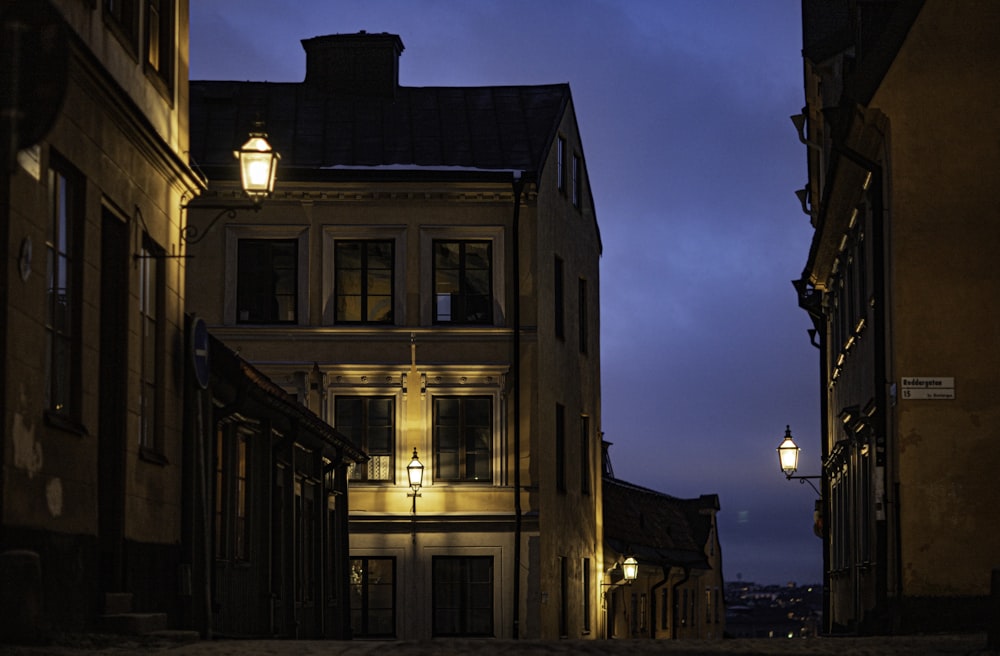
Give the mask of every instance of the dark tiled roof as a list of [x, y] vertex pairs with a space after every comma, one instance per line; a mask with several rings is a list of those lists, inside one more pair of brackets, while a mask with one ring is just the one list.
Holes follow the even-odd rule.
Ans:
[[191, 152], [196, 163], [203, 166], [232, 165], [232, 151], [242, 143], [257, 119], [264, 120], [270, 143], [282, 156], [281, 169], [301, 168], [401, 166], [538, 171], [570, 99], [569, 85], [473, 87], [397, 87], [393, 98], [322, 93], [303, 83], [192, 81], [190, 87]]
[[698, 499], [680, 499], [619, 480], [605, 477], [603, 483], [604, 532], [607, 543], [619, 553], [636, 556], [642, 562], [657, 562], [664, 565], [710, 569], [703, 550], [709, 534], [710, 518], [701, 513], [701, 509], [718, 509], [717, 496], [706, 495]]
[[[222, 393], [223, 389], [230, 387], [236, 390], [232, 402], [240, 405], [239, 411], [246, 412], [252, 397], [256, 403], [257, 411], [280, 415], [284, 421], [296, 424], [301, 428], [298, 434], [300, 438], [308, 435], [329, 448], [342, 452], [346, 461], [365, 462], [369, 457], [348, 438], [300, 403], [291, 395], [225, 345], [222, 341], [210, 335], [209, 345], [213, 379], [213, 392]], [[252, 408], [248, 414], [254, 414]], [[244, 389], [250, 393], [242, 393]]]

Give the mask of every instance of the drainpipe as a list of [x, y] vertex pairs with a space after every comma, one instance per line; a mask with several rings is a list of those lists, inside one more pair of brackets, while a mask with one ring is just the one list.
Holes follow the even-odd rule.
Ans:
[[520, 308], [520, 255], [519, 232], [520, 204], [525, 178], [523, 171], [514, 171], [512, 181], [514, 200], [512, 226], [514, 289], [511, 317], [514, 331], [512, 364], [511, 371], [513, 399], [513, 483], [515, 524], [514, 531], [513, 558], [513, 572], [512, 639], [519, 639], [519, 629], [522, 513], [520, 493], [521, 489], [520, 454], [520, 398], [521, 394], [520, 375], [521, 341]]
[[677, 589], [689, 580], [691, 571], [688, 566], [683, 569], [683, 577], [671, 586], [671, 593], [672, 609], [671, 613], [672, 621], [671, 639], [678, 640], [679, 626], [678, 628], [679, 618], [677, 599]]
[[[664, 565], [662, 568], [663, 576], [662, 580], [650, 588], [650, 610], [655, 606], [655, 594], [657, 590], [668, 582], [669, 578], [670, 566]], [[656, 636], [655, 613], [650, 618], [650, 638], [654, 640]]]

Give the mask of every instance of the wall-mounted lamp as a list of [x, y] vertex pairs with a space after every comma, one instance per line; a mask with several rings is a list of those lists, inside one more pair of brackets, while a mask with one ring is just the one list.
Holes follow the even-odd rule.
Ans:
[[801, 205], [802, 211], [810, 217], [814, 216], [815, 211], [813, 207], [811, 207], [809, 200], [810, 195], [808, 186], [794, 192]]
[[639, 564], [635, 558], [630, 555], [623, 563], [622, 567], [624, 579], [630, 585], [637, 577]]
[[800, 448], [795, 444], [790, 431], [790, 426], [786, 426], [786, 431], [783, 439], [777, 450], [781, 469], [788, 480], [799, 480], [800, 484], [808, 483], [818, 495], [822, 496], [816, 485], [812, 483], [812, 480], [821, 478], [821, 476], [796, 476], [794, 475], [797, 470]]
[[796, 130], [799, 141], [811, 148], [821, 150], [822, 148], [820, 144], [808, 140], [805, 135], [806, 123], [806, 118], [805, 114], [799, 113], [801, 114], [791, 115], [790, 118]]
[[[239, 163], [242, 189], [252, 203], [248, 206], [241, 205], [197, 203], [196, 207], [200, 209], [219, 209], [219, 213], [201, 230], [197, 227], [189, 224], [184, 227], [181, 237], [185, 243], [194, 244], [199, 243], [222, 216], [226, 215], [230, 218], [234, 218], [238, 210], [247, 209], [259, 211], [262, 202], [273, 193], [277, 166], [280, 156], [267, 141], [267, 134], [263, 129], [263, 123], [258, 121], [249, 135], [249, 140], [233, 153]], [[187, 210], [191, 204], [185, 203], [180, 207]]]
[[630, 584], [637, 579], [639, 563], [633, 556], [629, 556], [622, 561], [615, 562], [614, 565], [608, 572], [612, 579], [610, 583], [601, 583], [602, 586], [613, 588], [623, 584]]

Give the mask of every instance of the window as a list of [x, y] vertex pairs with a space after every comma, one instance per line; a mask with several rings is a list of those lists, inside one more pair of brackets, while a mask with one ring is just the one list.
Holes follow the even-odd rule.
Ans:
[[464, 557], [454, 556], [434, 556], [432, 562], [432, 577], [433, 583], [432, 600], [433, 636], [493, 636], [493, 556]]
[[393, 324], [393, 290], [394, 244], [392, 240], [336, 240], [334, 250], [335, 272], [335, 318], [336, 323], [356, 323], [365, 324], [376, 323]]
[[490, 481], [492, 468], [492, 397], [471, 396], [467, 397], [434, 397], [433, 408], [434, 473], [436, 480], [453, 481]]
[[564, 265], [563, 260], [559, 257], [555, 255], [554, 266], [554, 312], [555, 336], [560, 339], [564, 339]]
[[561, 134], [557, 139], [556, 164], [557, 184], [557, 188], [560, 192], [565, 193], [566, 187], [566, 165], [567, 143], [565, 138]]
[[492, 245], [490, 241], [467, 240], [450, 241], [434, 240], [433, 247], [434, 322], [439, 323], [492, 324]]
[[555, 417], [555, 453], [556, 464], [555, 478], [557, 491], [566, 493], [566, 470], [565, 463], [566, 459], [565, 446], [565, 410], [564, 406], [560, 404], [556, 404]]
[[590, 431], [590, 420], [589, 416], [581, 415], [580, 422], [581, 484], [581, 493], [585, 495], [589, 495], [591, 491], [591, 464]]
[[47, 257], [47, 274], [46, 359], [47, 363], [46, 408], [51, 418], [78, 424], [80, 420], [81, 348], [80, 334], [82, 301], [81, 294], [83, 227], [83, 183], [77, 174], [55, 157], [48, 177], [50, 236], [46, 243]]
[[105, 22], [113, 31], [119, 39], [133, 55], [137, 51], [138, 33], [139, 0], [103, 0], [103, 13]]
[[578, 154], [574, 154], [572, 161], [572, 201], [575, 208], [579, 209], [582, 204], [582, 160]]
[[174, 28], [174, 0], [146, 0], [146, 67], [152, 78], [161, 86], [163, 91], [168, 94], [172, 92], [173, 86], [174, 55], [175, 51]]
[[248, 491], [249, 479], [249, 432], [231, 424], [219, 428], [216, 434], [215, 473], [215, 524], [214, 529], [215, 555], [218, 560], [249, 561], [249, 521], [248, 517], [249, 501]]
[[668, 592], [666, 588], [661, 589], [660, 616], [660, 630], [668, 630], [668, 612], [669, 608], [668, 603]]
[[381, 558], [355, 557], [351, 560], [350, 582], [351, 592], [351, 629], [354, 636], [367, 638], [395, 636], [395, 601], [396, 597], [395, 576], [395, 558]]
[[587, 280], [580, 278], [578, 288], [578, 298], [579, 296], [578, 306], [579, 352], [586, 354], [588, 351], [588, 316], [587, 307], [588, 301]]
[[584, 633], [589, 633], [591, 629], [591, 570], [589, 558], [584, 558], [582, 564], [582, 597], [583, 601], [582, 606], [582, 629]]
[[351, 468], [350, 479], [356, 481], [386, 481], [390, 482], [394, 480], [394, 467], [395, 405], [393, 397], [337, 396], [335, 400], [335, 415], [334, 426], [370, 456], [369, 462], [355, 465]]
[[143, 245], [140, 252], [139, 273], [140, 346], [142, 359], [140, 365], [140, 427], [139, 444], [142, 449], [155, 454], [162, 453], [163, 404], [163, 378], [165, 343], [165, 329], [163, 320], [165, 312], [165, 260], [162, 256], [165, 252], [146, 234], [143, 238]]
[[560, 637], [568, 637], [568, 632], [569, 582], [568, 561], [567, 557], [559, 557], [560, 583], [559, 631]]
[[252, 324], [297, 323], [298, 285], [298, 239], [239, 239], [237, 262], [237, 323]]

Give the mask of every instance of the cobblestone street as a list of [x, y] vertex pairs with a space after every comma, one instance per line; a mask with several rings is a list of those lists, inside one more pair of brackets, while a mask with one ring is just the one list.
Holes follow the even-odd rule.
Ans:
[[49, 646], [0, 646], [0, 654], [7, 656], [61, 656], [145, 654], [172, 656], [438, 656], [473, 654], [479, 656], [508, 655], [544, 656], [557, 655], [600, 655], [649, 656], [661, 654], [687, 656], [721, 654], [740, 656], [765, 655], [794, 656], [826, 655], [835, 656], [871, 656], [888, 654], [913, 655], [987, 655], [987, 638], [985, 634], [879, 637], [847, 637], [786, 640], [778, 639], [739, 639], [718, 641], [580, 640], [554, 641], [455, 639], [440, 639], [421, 641], [300, 641], [282, 640], [226, 640], [183, 642], [163, 637], [80, 636], [64, 638]]

